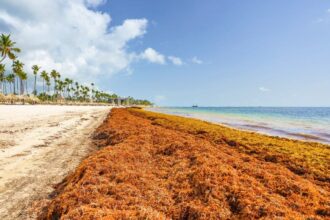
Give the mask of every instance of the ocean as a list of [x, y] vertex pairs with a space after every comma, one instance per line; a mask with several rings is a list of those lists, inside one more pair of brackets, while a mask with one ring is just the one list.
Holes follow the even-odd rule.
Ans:
[[261, 133], [274, 136], [284, 137], [309, 141], [320, 142], [330, 144], [330, 107], [200, 107], [196, 108], [190, 107], [154, 107], [149, 110], [153, 111], [188, 117], [195, 118], [215, 123], [219, 123], [227, 126]]

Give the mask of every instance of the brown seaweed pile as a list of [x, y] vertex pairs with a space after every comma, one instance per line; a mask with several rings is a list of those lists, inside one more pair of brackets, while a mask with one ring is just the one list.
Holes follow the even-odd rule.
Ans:
[[235, 146], [241, 144], [231, 136], [231, 141], [224, 141], [214, 142], [203, 129], [196, 133], [189, 131], [197, 120], [183, 119], [188, 121], [187, 127], [169, 126], [181, 117], [166, 118], [167, 122], [162, 124], [163, 116], [140, 110], [128, 109], [113, 109], [106, 121], [97, 131], [95, 137], [102, 149], [85, 159], [76, 170], [61, 183], [56, 189], [58, 194], [44, 212], [40, 219], [325, 219], [330, 218], [330, 196], [327, 184], [319, 184], [311, 179], [293, 172], [285, 164], [271, 159], [267, 160], [261, 159], [245, 152]]

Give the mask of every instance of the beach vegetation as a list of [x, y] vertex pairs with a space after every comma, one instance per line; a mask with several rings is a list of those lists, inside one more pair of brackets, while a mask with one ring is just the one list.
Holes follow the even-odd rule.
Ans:
[[129, 111], [141, 117], [151, 119], [153, 124], [167, 128], [175, 129], [195, 135], [207, 139], [220, 147], [227, 146], [235, 149], [241, 152], [252, 156], [258, 159], [268, 162], [280, 164], [298, 175], [303, 176], [321, 185], [327, 185], [330, 189], [330, 146], [328, 145], [315, 142], [309, 142], [265, 135], [254, 132], [244, 131], [195, 119], [188, 118], [152, 112], [131, 108]]
[[[327, 146], [314, 143], [295, 142], [287, 139], [270, 137], [249, 132], [244, 132], [198, 120], [149, 112], [137, 109], [118, 108], [112, 110], [108, 117], [97, 130], [94, 136], [95, 144], [101, 148], [82, 161], [77, 169], [56, 186], [56, 196], [43, 210], [40, 219], [205, 219], [330, 219], [329, 181], [313, 180], [314, 171], [307, 170], [311, 175], [302, 174], [289, 169], [284, 159], [293, 161], [290, 165], [300, 165], [306, 170], [305, 160], [299, 161], [284, 151], [263, 150], [270, 148], [290, 148], [297, 145], [294, 151], [299, 151], [298, 147], [307, 147], [303, 150], [310, 149], [314, 146], [327, 151]], [[306, 158], [317, 158], [325, 162], [323, 156], [318, 156], [313, 150], [311, 154], [305, 154]], [[323, 172], [323, 178], [328, 174]], [[316, 170], [321, 168], [314, 165]]]

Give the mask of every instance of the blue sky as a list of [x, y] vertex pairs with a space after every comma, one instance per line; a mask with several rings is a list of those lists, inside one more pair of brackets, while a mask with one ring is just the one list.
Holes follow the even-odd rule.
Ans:
[[[140, 63], [132, 67], [134, 71], [132, 75], [118, 74], [113, 76], [110, 81], [111, 88], [121, 94], [132, 94], [154, 100], [161, 105], [189, 105], [193, 104], [219, 106], [227, 105], [242, 106], [250, 105], [283, 106], [330, 106], [330, 13], [326, 10], [330, 9], [330, 1], [294, 0], [290, 1], [282, 0], [271, 1], [253, 0], [246, 1], [212, 0], [184, 0], [178, 1], [172, 0], [162, 1], [144, 0], [140, 1], [122, 0], [112, 0], [101, 8], [112, 15], [113, 22], [120, 23], [127, 18], [145, 18], [149, 20], [148, 33], [141, 39], [129, 45], [134, 49], [142, 45], [149, 45], [166, 54], [174, 54], [184, 60], [185, 64], [181, 66], [161, 65], [146, 63]], [[197, 65], [188, 61], [194, 57], [198, 57], [204, 64]]]
[[96, 82], [100, 89], [115, 92], [122, 95], [148, 99], [159, 105], [174, 106], [189, 106], [196, 104], [203, 106], [330, 106], [330, 2], [318, 0], [271, 0], [267, 1], [259, 0], [165, 0], [74, 0], [70, 1], [60, 0], [3, 0], [0, 12], [0, 32], [10, 33], [23, 49], [22, 59], [28, 66], [38, 62], [46, 69], [58, 68], [63, 75], [88, 82]]

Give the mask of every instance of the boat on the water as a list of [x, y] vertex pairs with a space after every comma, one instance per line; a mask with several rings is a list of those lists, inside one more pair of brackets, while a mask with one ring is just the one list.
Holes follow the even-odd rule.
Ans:
[[199, 106], [197, 105], [192, 105], [193, 108], [197, 108]]

